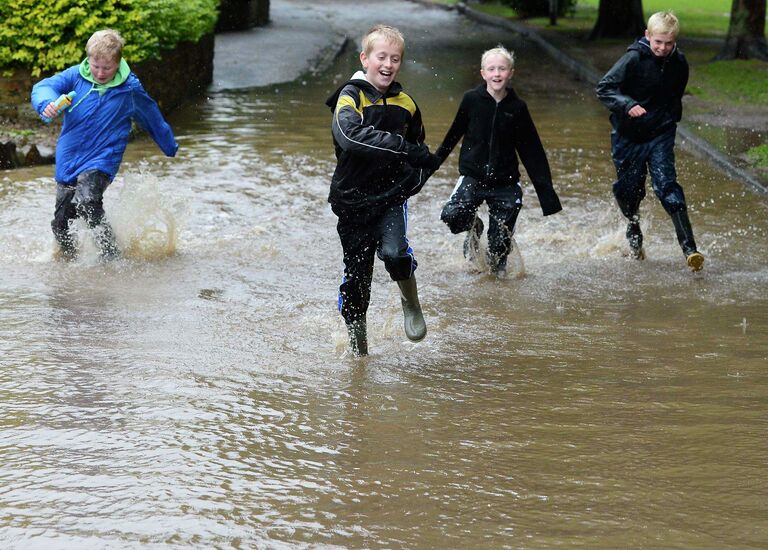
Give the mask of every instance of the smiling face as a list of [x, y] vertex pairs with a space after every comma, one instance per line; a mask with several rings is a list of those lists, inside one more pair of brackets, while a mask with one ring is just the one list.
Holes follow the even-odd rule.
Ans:
[[673, 33], [652, 32], [646, 29], [645, 36], [648, 40], [650, 44], [650, 48], [653, 54], [658, 57], [666, 57], [673, 51], [676, 43], [676, 35]]
[[91, 73], [94, 79], [100, 84], [107, 84], [113, 79], [119, 67], [119, 61], [110, 58], [102, 57], [89, 56], [88, 61]]
[[385, 40], [376, 40], [373, 45], [369, 53], [361, 52], [360, 57], [361, 62], [366, 74], [366, 78], [375, 88], [381, 92], [386, 92], [395, 79], [400, 69], [402, 61], [402, 46]]
[[493, 97], [504, 93], [513, 74], [513, 70], [508, 59], [504, 56], [500, 54], [492, 54], [487, 57], [484, 62], [480, 72], [487, 85], [487, 90]]

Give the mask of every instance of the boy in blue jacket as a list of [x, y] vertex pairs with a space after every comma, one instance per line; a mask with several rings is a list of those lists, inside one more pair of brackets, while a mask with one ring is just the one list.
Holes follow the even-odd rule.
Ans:
[[376, 25], [367, 32], [362, 41], [361, 63], [363, 67], [325, 102], [333, 110], [332, 131], [337, 163], [330, 186], [329, 201], [333, 211], [338, 217], [337, 229], [343, 250], [344, 276], [339, 289], [339, 309], [347, 325], [352, 352], [358, 356], [367, 355], [366, 313], [369, 305], [374, 259], [377, 254], [400, 289], [406, 336], [413, 341], [423, 340], [427, 330], [418, 297], [414, 273], [417, 263], [407, 237], [407, 199], [420, 190], [429, 173], [439, 167], [439, 161], [423, 142], [425, 134], [420, 112], [413, 100], [396, 80], [404, 53], [404, 38], [397, 29], [386, 25]]
[[628, 221], [626, 233], [632, 257], [644, 259], [643, 238], [639, 221], [639, 207], [646, 193], [645, 185], [646, 175], [650, 172], [653, 191], [672, 220], [680, 247], [692, 272], [703, 269], [704, 256], [698, 252], [688, 214], [685, 196], [676, 174], [674, 152], [676, 127], [682, 116], [682, 99], [689, 77], [688, 63], [676, 44], [679, 28], [678, 19], [670, 12], [657, 12], [649, 18], [645, 36], [629, 47], [627, 51], [602, 78], [596, 89], [598, 99], [610, 110], [612, 157], [618, 178], [613, 185], [613, 193], [621, 211]]
[[128, 142], [132, 119], [136, 120], [150, 135], [167, 156], [174, 157], [178, 149], [172, 130], [163, 117], [156, 103], [147, 93], [122, 57], [124, 41], [117, 31], [107, 29], [93, 33], [86, 45], [87, 58], [81, 63], [35, 84], [31, 96], [32, 107], [45, 119], [51, 119], [59, 114], [54, 102], [60, 95], [75, 91], [72, 105], [65, 111], [62, 129], [56, 147], [56, 165], [55, 176], [57, 187], [54, 218], [51, 223], [53, 232], [64, 258], [71, 260], [77, 257], [77, 243], [70, 231], [70, 222], [80, 215], [94, 231], [102, 257], [109, 259], [120, 255], [111, 227], [106, 220], [103, 205], [103, 194], [116, 175]]

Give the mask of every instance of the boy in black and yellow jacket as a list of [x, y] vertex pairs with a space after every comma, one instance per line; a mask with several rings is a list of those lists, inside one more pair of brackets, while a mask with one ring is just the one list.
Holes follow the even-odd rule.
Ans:
[[338, 219], [337, 228], [343, 250], [344, 276], [340, 286], [338, 306], [348, 328], [352, 352], [358, 356], [367, 355], [366, 313], [369, 305], [375, 252], [383, 261], [390, 277], [399, 284], [405, 318], [405, 333], [410, 340], [419, 341], [426, 336], [426, 326], [419, 303], [414, 273], [417, 263], [407, 238], [407, 199], [419, 191], [431, 170], [439, 167], [439, 159], [430, 153], [423, 141], [425, 135], [420, 112], [414, 101], [395, 80], [400, 68], [404, 51], [404, 38], [396, 28], [376, 24], [363, 37], [360, 59], [364, 70], [357, 73], [326, 102], [333, 112], [332, 131], [337, 161], [328, 199]]

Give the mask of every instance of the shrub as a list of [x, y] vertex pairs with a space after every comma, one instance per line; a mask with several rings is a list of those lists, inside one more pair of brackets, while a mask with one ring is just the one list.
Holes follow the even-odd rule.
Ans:
[[97, 2], [90, 0], [53, 0], [46, 2], [30, 2], [26, 0], [0, 0], [0, 66], [0, 70], [6, 72], [21, 68], [29, 69], [33, 76], [55, 72], [80, 62], [85, 56], [85, 44], [92, 33], [103, 28], [113, 28], [119, 31], [126, 40], [124, 55], [131, 62], [160, 58], [162, 50], [170, 49], [183, 41], [197, 42], [204, 35], [213, 31], [217, 17], [218, 0], [104, 0]]
[[[523, 18], [549, 16], [549, 0], [502, 0], [502, 3], [510, 6], [519, 16]], [[558, 0], [558, 16], [563, 16], [572, 12], [575, 8], [577, 0]]]
[[746, 152], [746, 155], [750, 163], [754, 166], [762, 168], [768, 168], [768, 144], [764, 144], [759, 146], [753, 147]]

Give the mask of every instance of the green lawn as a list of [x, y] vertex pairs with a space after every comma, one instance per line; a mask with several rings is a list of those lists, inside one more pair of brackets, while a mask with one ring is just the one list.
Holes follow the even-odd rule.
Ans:
[[[646, 18], [655, 12], [670, 9], [679, 17], [681, 24], [681, 33], [691, 37], [724, 37], [727, 32], [730, 14], [731, 0], [643, 0], [643, 7]], [[558, 26], [561, 30], [570, 31], [581, 31], [588, 32], [596, 22], [599, 0], [578, 0], [575, 11], [572, 15], [558, 20]], [[511, 17], [516, 17], [515, 11], [499, 2], [491, 2], [477, 5], [473, 4], [473, 8], [490, 14]], [[537, 25], [549, 25], [549, 18], [531, 18], [528, 22]], [[439, 0], [443, 3], [450, 4], [457, 3], [452, 0]]]
[[739, 103], [748, 103], [758, 105], [768, 105], [768, 63], [755, 60], [734, 60], [713, 62], [692, 65], [692, 74], [688, 89], [692, 93], [707, 99]]
[[[730, 15], [731, 0], [643, 0], [643, 8], [646, 18], [657, 11], [672, 10], [680, 19], [681, 33], [687, 36], [710, 37], [724, 37], [727, 33]], [[599, 0], [578, 0], [578, 7], [593, 11], [593, 22], [596, 17]]]

